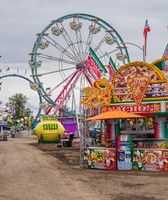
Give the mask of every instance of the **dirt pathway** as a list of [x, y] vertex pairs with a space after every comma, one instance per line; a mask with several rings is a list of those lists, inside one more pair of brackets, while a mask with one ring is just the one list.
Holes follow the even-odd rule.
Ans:
[[88, 199], [100, 199], [98, 194], [93, 191], [89, 190], [85, 188], [85, 184], [80, 184], [83, 183], [73, 179], [73, 175], [69, 176], [68, 167], [64, 166], [58, 161], [53, 157], [47, 155], [41, 151], [36, 149], [32, 146], [28, 145], [28, 140], [22, 139], [17, 138], [9, 141], [0, 143], [0, 199], [3, 200], [64, 200], [79, 199], [83, 200]]
[[53, 157], [31, 145], [28, 143], [37, 143], [37, 140], [30, 138], [15, 138], [5, 142], [0, 142], [0, 200], [168, 200], [168, 192], [167, 188], [168, 182], [168, 173], [147, 172], [125, 171], [88, 170], [86, 169], [80, 169], [77, 165], [76, 167], [67, 165], [58, 158]]

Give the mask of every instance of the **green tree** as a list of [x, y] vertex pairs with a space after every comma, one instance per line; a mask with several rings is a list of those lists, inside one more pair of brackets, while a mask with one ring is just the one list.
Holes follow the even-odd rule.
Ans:
[[27, 116], [28, 111], [26, 107], [25, 109], [25, 106], [27, 102], [28, 98], [23, 94], [19, 93], [16, 93], [16, 94], [10, 97], [9, 98], [9, 104], [10, 110], [14, 111], [13, 118], [14, 119], [19, 119], [23, 117]]

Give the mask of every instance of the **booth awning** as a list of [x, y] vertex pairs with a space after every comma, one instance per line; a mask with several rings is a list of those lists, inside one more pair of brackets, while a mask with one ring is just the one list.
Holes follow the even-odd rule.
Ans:
[[154, 115], [154, 113], [147, 112], [144, 112], [140, 113], [136, 113], [139, 115], [146, 117], [153, 117]]
[[122, 111], [111, 111], [107, 112], [97, 115], [96, 116], [87, 118], [86, 121], [93, 120], [102, 120], [111, 119], [115, 119], [130, 118], [142, 118], [145, 116], [137, 115], [135, 114]]

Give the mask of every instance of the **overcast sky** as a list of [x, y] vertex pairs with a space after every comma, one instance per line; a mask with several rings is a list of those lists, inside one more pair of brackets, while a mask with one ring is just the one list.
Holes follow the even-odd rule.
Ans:
[[[160, 1], [156, 0], [46, 0], [48, 1], [40, 0], [0, 0], [0, 56], [1, 54], [0, 63], [1, 75], [12, 73], [16, 73], [19, 67], [19, 74], [29, 77], [31, 73], [28, 64], [28, 60], [30, 60], [29, 54], [32, 50], [35, 41], [37, 37], [36, 34], [40, 32], [53, 20], [69, 14], [78, 13], [86, 13], [101, 18], [115, 28], [125, 42], [129, 42], [142, 47], [144, 42], [143, 33], [144, 25], [147, 18], [151, 30], [148, 34], [147, 49], [147, 62], [151, 62], [157, 59], [161, 58], [168, 41], [168, 20], [167, 22], [168, 16], [167, 12], [168, 6], [168, 1], [164, 0]], [[3, 83], [0, 93], [0, 100], [4, 102], [14, 93], [19, 92], [24, 93], [28, 97], [30, 102], [34, 107], [38, 107], [38, 96], [35, 91], [30, 90], [27, 82], [21, 79], [13, 78], [5, 78], [0, 81]], [[133, 45], [127, 45], [131, 60], [138, 60], [142, 61], [142, 51]], [[10, 71], [6, 71], [7, 67], [10, 67]]]

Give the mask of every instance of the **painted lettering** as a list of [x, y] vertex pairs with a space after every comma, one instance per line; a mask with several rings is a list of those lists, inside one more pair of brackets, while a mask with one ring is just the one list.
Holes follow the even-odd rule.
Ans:
[[44, 131], [45, 130], [53, 130], [58, 129], [58, 124], [52, 124], [54, 123], [50, 124], [43, 124]]
[[[134, 105], [135, 106], [129, 105], [124, 105], [126, 106], [121, 105], [117, 105], [111, 106], [108, 107], [108, 111], [119, 111], [117, 110], [128, 112], [134, 112], [132, 113], [141, 112], [152, 112], [156, 111], [155, 108], [156, 103], [155, 105], [153, 104], [149, 104], [147, 105], [142, 105], [138, 106]], [[158, 103], [157, 106], [159, 105]]]

